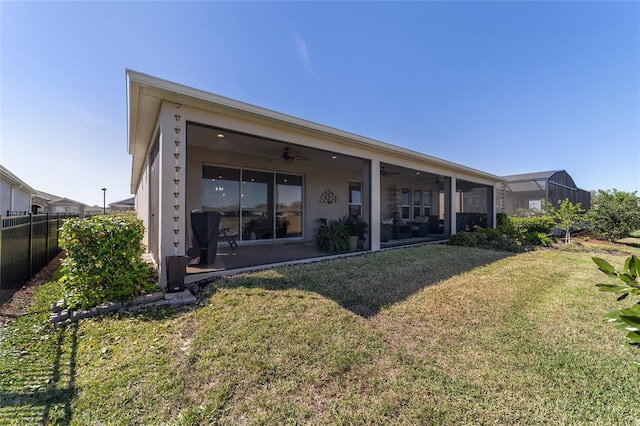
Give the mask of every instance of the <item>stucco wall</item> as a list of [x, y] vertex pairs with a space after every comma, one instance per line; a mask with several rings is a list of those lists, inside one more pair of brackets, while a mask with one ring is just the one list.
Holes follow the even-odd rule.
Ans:
[[21, 189], [13, 187], [9, 182], [2, 179], [0, 189], [0, 215], [4, 216], [9, 211], [24, 211], [29, 212], [31, 209], [31, 198], [29, 194]]

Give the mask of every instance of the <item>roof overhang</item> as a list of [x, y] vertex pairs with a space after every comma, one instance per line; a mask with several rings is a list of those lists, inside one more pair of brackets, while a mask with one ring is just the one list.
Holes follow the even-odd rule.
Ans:
[[2, 179], [9, 182], [13, 187], [21, 189], [27, 193], [31, 196], [35, 195], [37, 191], [31, 187], [7, 169], [4, 166], [0, 165], [0, 175]]
[[357, 148], [371, 153], [371, 159], [376, 155], [395, 159], [400, 162], [407, 161], [446, 170], [454, 170], [469, 177], [475, 177], [494, 184], [503, 181], [498, 176], [411, 150], [277, 112], [210, 93], [130, 70], [126, 70], [127, 88], [128, 153], [133, 156], [132, 168], [131, 193], [135, 193], [136, 187], [142, 172], [162, 103], [165, 101], [187, 105], [207, 111], [243, 116], [254, 121], [265, 122], [275, 126], [287, 128], [296, 132], [316, 135], [320, 138], [336, 141], [343, 145]]

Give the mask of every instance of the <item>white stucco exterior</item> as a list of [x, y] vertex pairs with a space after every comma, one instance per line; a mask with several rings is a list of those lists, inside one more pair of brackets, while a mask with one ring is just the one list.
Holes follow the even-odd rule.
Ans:
[[9, 212], [31, 212], [31, 198], [36, 192], [36, 191], [0, 164], [0, 216], [5, 216]]
[[[432, 192], [433, 209], [442, 212], [447, 233], [456, 233], [456, 197], [451, 195], [475, 187], [487, 188], [487, 212], [490, 224], [495, 224], [495, 186], [499, 177], [420, 153], [243, 103], [131, 71], [127, 71], [128, 119], [128, 149], [132, 157], [131, 192], [136, 194], [136, 210], [146, 226], [145, 243], [159, 266], [161, 279], [164, 286], [163, 259], [167, 256], [185, 254], [192, 242], [189, 213], [202, 208], [201, 188], [203, 165], [299, 175], [303, 177], [303, 199], [302, 240], [311, 240], [320, 218], [340, 218], [348, 212], [349, 181], [361, 182], [363, 216], [370, 225], [366, 249], [380, 250], [380, 221], [390, 215], [389, 188], [390, 184]], [[309, 161], [284, 162], [270, 157], [289, 146], [306, 154]], [[331, 204], [320, 201], [320, 195], [326, 188], [334, 191], [339, 201]], [[382, 164], [403, 172], [391, 178], [380, 176]], [[215, 139], [218, 132], [227, 134], [226, 139]]]

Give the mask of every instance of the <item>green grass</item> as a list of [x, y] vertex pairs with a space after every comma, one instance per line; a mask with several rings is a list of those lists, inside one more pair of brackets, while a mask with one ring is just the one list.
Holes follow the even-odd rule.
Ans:
[[[607, 279], [590, 260], [591, 253], [551, 250], [516, 255], [451, 246], [433, 246], [391, 251], [337, 261], [274, 269], [216, 282], [208, 288], [201, 307], [181, 310], [172, 309], [87, 320], [59, 330], [47, 325], [47, 305], [58, 296], [54, 283], [43, 287], [30, 312], [0, 332], [0, 424], [168, 424], [173, 425], [230, 424], [635, 424], [640, 417], [640, 397], [636, 389], [640, 371], [631, 362], [639, 353], [623, 343], [623, 334], [600, 320], [613, 307], [630, 305], [598, 290], [594, 285]], [[624, 254], [614, 252], [597, 255], [621, 267]]]
[[615, 242], [619, 243], [638, 248], [640, 248], [640, 230], [636, 230], [638, 231], [631, 232], [628, 237], [618, 240]]

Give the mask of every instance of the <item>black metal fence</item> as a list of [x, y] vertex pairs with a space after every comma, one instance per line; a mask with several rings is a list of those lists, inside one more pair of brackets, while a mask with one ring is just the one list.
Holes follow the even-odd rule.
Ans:
[[1, 217], [0, 238], [0, 290], [17, 289], [27, 282], [61, 252], [58, 241], [58, 233], [64, 219], [78, 215], [60, 214], [48, 214], [30, 215], [7, 217]]

